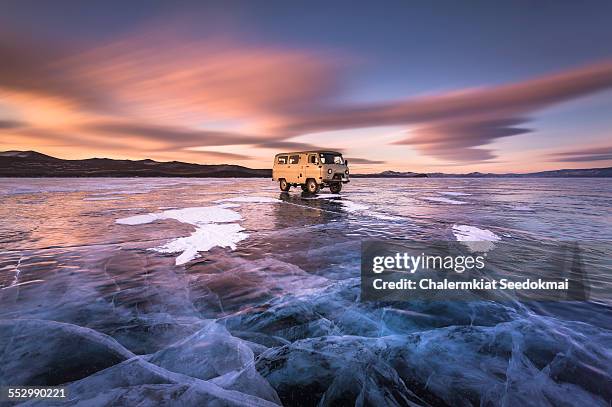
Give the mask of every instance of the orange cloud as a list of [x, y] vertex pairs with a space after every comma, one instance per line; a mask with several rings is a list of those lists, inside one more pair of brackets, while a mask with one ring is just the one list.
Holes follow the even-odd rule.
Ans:
[[[284, 138], [279, 134], [265, 134], [270, 127], [279, 125], [291, 114], [300, 114], [323, 103], [336, 92], [336, 62], [323, 54], [272, 47], [252, 47], [225, 40], [194, 41], [170, 36], [163, 39], [153, 34], [140, 34], [81, 52], [67, 50], [50, 44], [32, 44], [16, 38], [0, 44], [0, 60], [12, 61], [0, 67], [0, 101], [10, 105], [20, 121], [28, 122], [28, 128], [10, 132], [15, 141], [46, 137], [51, 144], [63, 143], [110, 150], [133, 147], [143, 152], [160, 150], [175, 151], [197, 146], [250, 145]], [[212, 130], [226, 119], [237, 123], [240, 131]]]

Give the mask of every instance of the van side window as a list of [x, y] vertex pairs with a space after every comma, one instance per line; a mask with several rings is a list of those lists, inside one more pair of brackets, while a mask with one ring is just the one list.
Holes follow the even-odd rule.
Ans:
[[289, 156], [289, 164], [298, 164], [299, 162], [299, 155], [291, 155], [293, 156]]
[[310, 155], [309, 158], [309, 163], [313, 164], [317, 164], [317, 159], [316, 155]]
[[287, 164], [288, 156], [278, 156], [277, 161], [278, 164]]

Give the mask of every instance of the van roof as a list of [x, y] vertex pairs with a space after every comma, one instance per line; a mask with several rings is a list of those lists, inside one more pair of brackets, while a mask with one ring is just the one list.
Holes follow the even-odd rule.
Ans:
[[282, 155], [300, 154], [317, 153], [328, 153], [333, 154], [342, 155], [342, 153], [336, 151], [326, 150], [310, 150], [308, 151], [303, 151], [289, 152], [279, 153], [274, 156], [276, 157]]

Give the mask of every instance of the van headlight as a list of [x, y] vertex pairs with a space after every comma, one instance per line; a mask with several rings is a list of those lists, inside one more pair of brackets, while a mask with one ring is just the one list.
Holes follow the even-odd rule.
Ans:
[[328, 169], [327, 172], [328, 174], [332, 174], [332, 169]]

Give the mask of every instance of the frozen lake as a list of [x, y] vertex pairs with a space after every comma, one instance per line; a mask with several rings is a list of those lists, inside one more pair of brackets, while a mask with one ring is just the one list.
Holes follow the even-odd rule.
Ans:
[[150, 179], [0, 179], [0, 385], [69, 384], [71, 404], [153, 404], [174, 400], [201, 405], [221, 400], [223, 405], [485, 405], [609, 405], [612, 399], [612, 318], [610, 297], [612, 273], [591, 275], [591, 301], [583, 302], [520, 303], [458, 302], [363, 303], [359, 301], [360, 240], [367, 239], [454, 240], [485, 239], [521, 246], [550, 241], [596, 242], [609, 250], [612, 239], [612, 187], [609, 179], [355, 179], [337, 196], [323, 193], [313, 198], [294, 189], [283, 195], [270, 179]]

